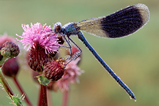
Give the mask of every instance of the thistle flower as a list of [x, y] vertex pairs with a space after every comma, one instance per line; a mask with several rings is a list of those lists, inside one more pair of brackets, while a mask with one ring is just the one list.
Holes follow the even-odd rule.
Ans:
[[22, 35], [23, 36], [16, 35], [22, 38], [23, 39], [18, 41], [20, 41], [25, 45], [25, 49], [28, 45], [29, 46], [28, 49], [32, 48], [31, 47], [35, 48], [36, 45], [40, 45], [41, 47], [45, 49], [46, 54], [49, 53], [55, 52], [59, 50], [59, 45], [57, 39], [58, 41], [57, 35], [52, 30], [50, 26], [46, 26], [46, 24], [42, 25], [39, 23], [34, 24], [34, 26], [31, 22], [31, 27], [30, 29], [29, 25], [22, 25], [22, 27], [24, 31]]
[[33, 26], [32, 22], [30, 28], [29, 25], [22, 25], [22, 27], [24, 31], [22, 35], [23, 36], [16, 35], [23, 39], [19, 40], [17, 40], [24, 44], [24, 48], [28, 47], [29, 53], [28, 52], [27, 60], [29, 65], [34, 71], [38, 71], [39, 72], [43, 71], [43, 68], [44, 64], [53, 59], [52, 56], [58, 52], [60, 44], [58, 42], [58, 35], [53, 32], [50, 26], [46, 26], [46, 24], [42, 25], [39, 23], [34, 24]]

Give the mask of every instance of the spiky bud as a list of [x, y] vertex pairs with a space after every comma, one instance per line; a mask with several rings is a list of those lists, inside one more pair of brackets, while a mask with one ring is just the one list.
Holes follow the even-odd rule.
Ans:
[[1, 50], [1, 55], [5, 57], [12, 57], [10, 58], [15, 57], [19, 54], [20, 51], [19, 48], [16, 44], [11, 41], [8, 41], [4, 43]]
[[58, 80], [63, 76], [64, 72], [64, 64], [63, 66], [64, 62], [64, 59], [58, 59], [60, 60], [55, 60], [47, 62], [44, 66], [44, 72], [43, 70], [44, 75], [47, 79], [51, 79], [53, 81], [57, 81]]

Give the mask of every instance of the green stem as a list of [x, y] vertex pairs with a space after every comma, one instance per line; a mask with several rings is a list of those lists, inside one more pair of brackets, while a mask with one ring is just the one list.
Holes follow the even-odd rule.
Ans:
[[1, 69], [0, 72], [0, 82], [7, 93], [11, 98], [11, 100], [13, 95], [14, 97], [14, 94], [6, 80], [3, 76]]
[[15, 106], [22, 106], [21, 100], [22, 99], [18, 97], [14, 94], [6, 80], [4, 76], [3, 78], [3, 75], [0, 67], [0, 83], [3, 87], [7, 93], [9, 95]]

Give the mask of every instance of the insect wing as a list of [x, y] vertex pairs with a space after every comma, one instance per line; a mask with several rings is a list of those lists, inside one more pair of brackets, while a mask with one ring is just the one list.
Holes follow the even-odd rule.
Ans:
[[106, 37], [107, 36], [107, 32], [106, 34], [105, 32], [102, 28], [101, 23], [101, 19], [102, 21], [103, 17], [97, 17], [99, 18], [94, 18], [81, 21], [77, 23], [77, 26], [80, 27], [80, 30], [83, 30], [93, 35], [96, 35], [102, 37]]
[[110, 15], [103, 17], [94, 18], [81, 21], [77, 23], [77, 26], [80, 27], [80, 30], [83, 30], [94, 35], [101, 36], [99, 37], [104, 37], [115, 38], [125, 36], [130, 34], [136, 31], [144, 25], [146, 24], [149, 19], [149, 10], [147, 6], [143, 4], [137, 4], [125, 8]]

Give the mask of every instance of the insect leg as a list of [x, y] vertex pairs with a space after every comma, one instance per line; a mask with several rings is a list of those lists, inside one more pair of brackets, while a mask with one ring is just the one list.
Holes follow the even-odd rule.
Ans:
[[[70, 60], [68, 61], [66, 65], [70, 63], [70, 62], [78, 57], [82, 52], [82, 51], [78, 45], [69, 37], [68, 36], [68, 41], [71, 41], [72, 42], [74, 46], [76, 46], [79, 51], [72, 55], [71, 56]], [[70, 51], [72, 54], [72, 50], [70, 46]], [[70, 43], [69, 44], [71, 47]]]

